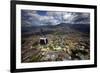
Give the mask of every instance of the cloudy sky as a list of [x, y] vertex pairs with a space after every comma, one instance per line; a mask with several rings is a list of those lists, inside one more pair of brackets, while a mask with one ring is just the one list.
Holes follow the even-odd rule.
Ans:
[[90, 14], [88, 13], [80, 13], [76, 12], [78, 13], [74, 12], [66, 12], [60, 11], [62, 12], [58, 11], [60, 12], [56, 11], [42, 11], [28, 10], [21, 10], [21, 20], [22, 26], [33, 26], [48, 25], [57, 25], [61, 23], [65, 23], [76, 24], [89, 24], [90, 22]]

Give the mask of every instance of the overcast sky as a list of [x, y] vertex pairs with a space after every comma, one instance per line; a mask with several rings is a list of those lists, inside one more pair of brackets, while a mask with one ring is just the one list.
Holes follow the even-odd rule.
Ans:
[[21, 20], [22, 26], [33, 26], [48, 25], [57, 25], [61, 23], [65, 23], [78, 24], [89, 24], [90, 22], [90, 14], [88, 13], [82, 13], [70, 12], [56, 11], [42, 11], [28, 10], [21, 10]]

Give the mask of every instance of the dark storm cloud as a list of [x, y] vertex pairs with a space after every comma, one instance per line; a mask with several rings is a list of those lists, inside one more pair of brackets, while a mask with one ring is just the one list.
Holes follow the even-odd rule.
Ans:
[[75, 23], [76, 23], [89, 24], [90, 22], [90, 14], [88, 13], [77, 13], [73, 14], [77, 16], [73, 19], [74, 24]]
[[56, 25], [62, 23], [78, 24], [89, 24], [90, 20], [90, 14], [89, 13], [85, 13], [71, 12], [64, 12], [50, 11], [40, 11], [26, 10], [21, 10], [21, 18], [22, 26], [33, 26], [48, 25]]

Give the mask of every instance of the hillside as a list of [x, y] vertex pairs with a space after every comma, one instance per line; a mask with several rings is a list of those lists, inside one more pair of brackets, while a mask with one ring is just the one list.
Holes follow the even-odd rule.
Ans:
[[[90, 45], [89, 34], [90, 28], [89, 24], [76, 24], [60, 23], [62, 24], [54, 25], [39, 26], [23, 27], [22, 28], [22, 47], [21, 49], [22, 53], [21, 51], [22, 57], [22, 62], [35, 62], [50, 61], [54, 61], [71, 60], [86, 60], [90, 59]], [[48, 44], [44, 45], [40, 45], [39, 40], [42, 37], [44, 37], [48, 39]]]

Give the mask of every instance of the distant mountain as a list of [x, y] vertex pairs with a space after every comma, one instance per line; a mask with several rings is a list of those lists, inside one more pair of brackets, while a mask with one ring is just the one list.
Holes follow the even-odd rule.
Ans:
[[[78, 32], [89, 33], [90, 31], [90, 25], [88, 24], [74, 24], [64, 23], [60, 23], [62, 24], [54, 25], [49, 25], [45, 26], [47, 25], [43, 26], [36, 26], [26, 27], [22, 27], [21, 29], [22, 35], [27, 35], [25, 36], [29, 35], [33, 35], [31, 34], [37, 35], [41, 35], [42, 33], [45, 34], [51, 34], [55, 32], [57, 32], [65, 34], [72, 32], [77, 33], [78, 30]], [[42, 30], [42, 31], [41, 32], [41, 30]]]
[[89, 33], [90, 31], [90, 24], [72, 24], [66, 23], [62, 23], [57, 25], [59, 27], [66, 27], [64, 28], [69, 27], [72, 29], [74, 29], [81, 32], [85, 32]]

